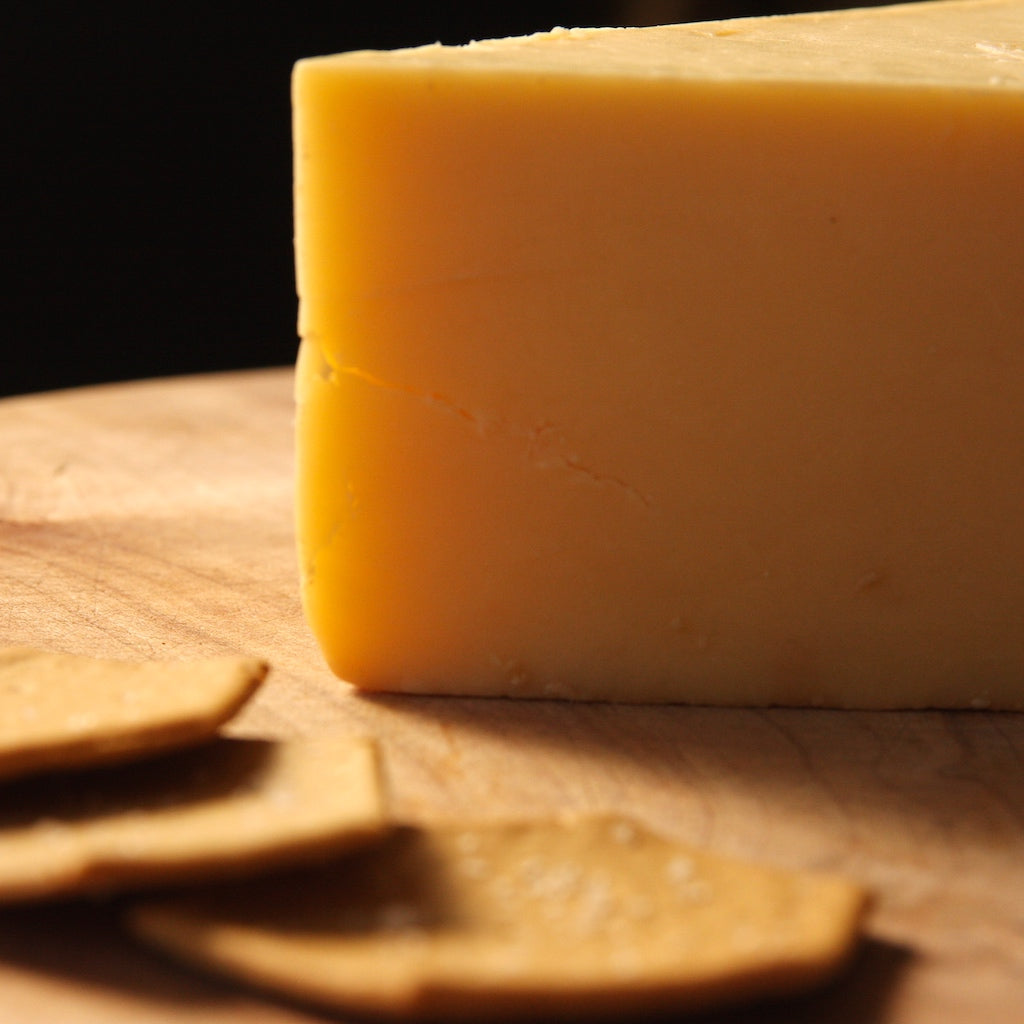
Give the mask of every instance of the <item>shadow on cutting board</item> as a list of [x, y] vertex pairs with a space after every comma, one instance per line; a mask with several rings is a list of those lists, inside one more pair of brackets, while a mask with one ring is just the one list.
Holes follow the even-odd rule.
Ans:
[[[688, 1024], [882, 1024], [896, 1019], [887, 1011], [913, 954], [903, 948], [879, 941], [868, 940], [848, 970], [826, 988], [802, 997], [753, 1004], [748, 1007], [682, 1018]], [[659, 1024], [674, 1019], [662, 1017]]]
[[[36, 1003], [40, 1012], [53, 1012], [66, 997], [67, 1005], [80, 1009], [94, 1003], [100, 1014], [118, 1020], [195, 1020], [217, 1024], [242, 1019], [251, 999], [227, 987], [165, 964], [130, 939], [119, 926], [117, 904], [104, 901], [86, 900], [9, 907], [0, 913], [0, 1020], [35, 1020], [30, 1011]], [[69, 1020], [79, 1018], [69, 1010]]]
[[[360, 697], [395, 718], [397, 735], [426, 737], [416, 752], [458, 802], [463, 792], [493, 791], [495, 807], [533, 806], [537, 801], [572, 811], [605, 810], [631, 812], [694, 842], [734, 841], [734, 852], [757, 852], [758, 836], [785, 849], [787, 830], [800, 837], [805, 866], [825, 868], [868, 844], [870, 854], [915, 860], [922, 848], [932, 848], [953, 873], [1000, 865], [1011, 869], [1010, 880], [1024, 870], [1020, 855], [1024, 800], [1024, 714], [994, 712], [924, 712], [719, 708], [382, 695]], [[480, 780], [480, 771], [497, 763], [503, 769]], [[972, 850], [988, 858], [983, 865], [971, 863]], [[820, 839], [819, 851], [805, 844]]]

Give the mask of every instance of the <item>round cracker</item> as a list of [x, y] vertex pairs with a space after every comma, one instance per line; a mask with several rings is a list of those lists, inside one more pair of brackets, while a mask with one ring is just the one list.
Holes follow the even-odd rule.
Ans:
[[623, 819], [601, 819], [495, 825], [401, 828], [379, 845], [322, 870], [221, 889], [182, 899], [137, 904], [128, 914], [129, 927], [145, 940], [185, 960], [305, 1001], [341, 1010], [420, 1019], [475, 1019], [696, 1009], [809, 988], [834, 975], [854, 947], [865, 901], [862, 890], [844, 880], [731, 862], [660, 838]]

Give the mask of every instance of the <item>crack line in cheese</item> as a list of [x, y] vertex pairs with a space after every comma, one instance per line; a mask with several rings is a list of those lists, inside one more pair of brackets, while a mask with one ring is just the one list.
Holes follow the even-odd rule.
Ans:
[[556, 446], [565, 447], [566, 443], [553, 423], [545, 422], [530, 430], [514, 426], [502, 417], [485, 417], [466, 408], [454, 399], [434, 391], [427, 391], [406, 384], [385, 380], [367, 371], [354, 366], [342, 366], [332, 372], [356, 379], [372, 387], [415, 398], [446, 411], [469, 423], [481, 438], [500, 435], [526, 441], [528, 459], [540, 472], [561, 468], [599, 485], [609, 484], [622, 490], [648, 508], [654, 504], [653, 500], [625, 481], [590, 467], [583, 462], [578, 455], [555, 451]]

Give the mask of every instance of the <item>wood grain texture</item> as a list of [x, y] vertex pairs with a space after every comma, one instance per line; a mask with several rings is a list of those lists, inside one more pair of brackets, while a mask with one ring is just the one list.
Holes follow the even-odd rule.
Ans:
[[[262, 691], [230, 728], [240, 735], [291, 736], [327, 729], [379, 738], [397, 812], [411, 820], [443, 814], [503, 817], [566, 809], [627, 812], [665, 834], [714, 850], [784, 865], [838, 870], [864, 882], [876, 895], [865, 951], [842, 982], [811, 998], [713, 1018], [718, 1022], [876, 1022], [888, 1024], [967, 1024], [1024, 1019], [1024, 715], [977, 712], [894, 713], [625, 706], [359, 695], [329, 674], [303, 622], [298, 596], [292, 526], [291, 373], [283, 369], [109, 386], [0, 400], [0, 644], [38, 646], [103, 657], [139, 658], [250, 654], [268, 659], [274, 668]], [[110, 906], [93, 903], [0, 911], [0, 1019], [18, 1024], [158, 1024], [189, 1021], [279, 1024], [323, 1020], [318, 1014], [189, 974], [136, 947], [121, 935]]]

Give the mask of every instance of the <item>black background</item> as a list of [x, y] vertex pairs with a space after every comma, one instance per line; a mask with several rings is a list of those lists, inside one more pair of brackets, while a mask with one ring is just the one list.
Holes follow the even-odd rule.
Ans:
[[386, 48], [440, 41], [448, 43], [576, 25], [657, 23], [791, 11], [815, 6], [742, 0], [638, 0], [616, 3], [481, 3], [445, 9], [443, 4], [250, 4], [42, 2], [13, 4], [0, 17], [0, 57], [6, 126], [0, 174], [3, 249], [0, 395], [130, 378], [289, 363], [295, 354], [295, 307], [291, 239], [290, 69], [298, 57], [357, 48]]

